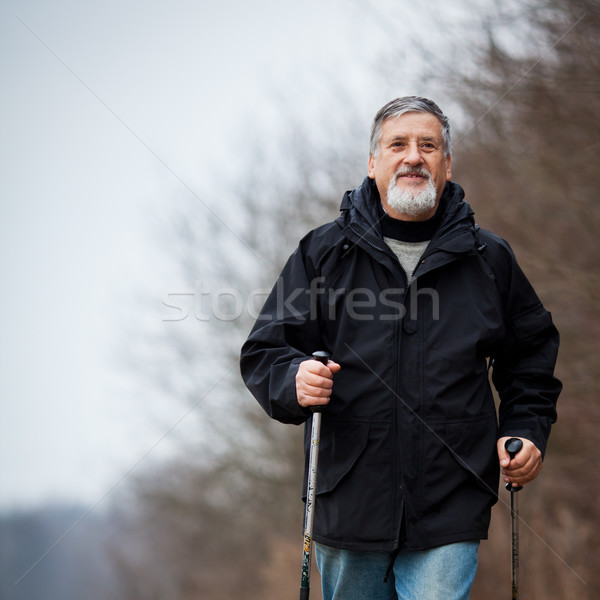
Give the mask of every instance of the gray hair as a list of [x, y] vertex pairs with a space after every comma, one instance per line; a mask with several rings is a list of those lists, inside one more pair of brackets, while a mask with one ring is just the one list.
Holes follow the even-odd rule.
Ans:
[[373, 157], [377, 156], [382, 132], [382, 125], [384, 121], [390, 118], [395, 118], [409, 112], [424, 112], [432, 114], [437, 117], [441, 124], [442, 128], [442, 135], [445, 157], [451, 156], [452, 150], [451, 146], [450, 125], [448, 119], [441, 110], [436, 103], [426, 98], [415, 96], [405, 96], [393, 100], [389, 102], [379, 110], [374, 119], [371, 130], [370, 143], [370, 153]]

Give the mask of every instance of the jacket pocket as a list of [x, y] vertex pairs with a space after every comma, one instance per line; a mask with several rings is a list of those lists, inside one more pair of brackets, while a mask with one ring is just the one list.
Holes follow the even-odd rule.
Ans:
[[453, 458], [459, 465], [473, 476], [478, 484], [494, 494], [497, 487], [498, 460], [496, 446], [498, 431], [496, 415], [492, 414], [465, 421], [445, 423], [445, 442]]
[[[319, 447], [316, 493], [321, 494], [332, 492], [352, 469], [367, 447], [369, 436], [369, 423], [360, 423], [329, 421], [324, 414], [322, 423]], [[306, 427], [305, 434], [305, 447], [306, 453], [305, 472], [308, 472], [308, 450], [310, 446], [310, 427]], [[303, 491], [303, 498], [306, 498], [306, 476]]]

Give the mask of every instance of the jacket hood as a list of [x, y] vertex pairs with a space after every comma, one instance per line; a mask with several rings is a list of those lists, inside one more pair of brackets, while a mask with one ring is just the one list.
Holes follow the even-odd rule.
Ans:
[[[374, 181], [367, 176], [359, 187], [345, 193], [340, 208], [341, 214], [339, 218], [340, 225], [346, 226], [352, 223], [358, 223], [377, 237], [382, 238], [378, 206], [381, 201], [380, 196]], [[464, 201], [464, 191], [460, 185], [452, 181], [447, 181], [440, 201], [444, 207], [444, 214], [438, 231], [438, 235], [462, 222], [472, 227], [474, 226], [473, 210], [468, 203]]]

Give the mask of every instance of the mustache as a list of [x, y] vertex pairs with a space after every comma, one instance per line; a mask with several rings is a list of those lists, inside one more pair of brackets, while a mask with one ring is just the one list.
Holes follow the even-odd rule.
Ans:
[[430, 181], [431, 175], [428, 171], [423, 168], [415, 167], [402, 167], [395, 172], [394, 177], [394, 181], [397, 181], [398, 178], [403, 176], [412, 175], [419, 176], [425, 178]]

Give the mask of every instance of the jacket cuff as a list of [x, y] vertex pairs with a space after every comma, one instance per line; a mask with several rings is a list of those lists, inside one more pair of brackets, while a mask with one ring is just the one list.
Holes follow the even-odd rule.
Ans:
[[543, 459], [545, 455], [551, 424], [535, 423], [529, 423], [525, 425], [522, 423], [508, 423], [500, 428], [499, 434], [499, 438], [504, 437], [517, 437], [526, 439], [532, 442], [540, 451]]

